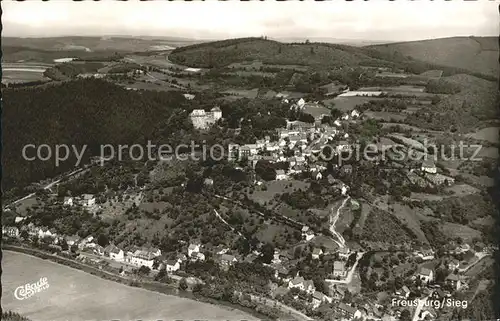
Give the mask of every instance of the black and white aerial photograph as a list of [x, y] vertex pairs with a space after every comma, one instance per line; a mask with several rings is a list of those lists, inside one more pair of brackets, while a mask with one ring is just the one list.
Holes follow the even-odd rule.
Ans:
[[2, 191], [1, 286], [1, 321], [340, 321], [500, 320], [499, 262], [500, 204], [498, 159], [500, 118], [499, 1], [80, 1], [47, 1], [2, 1], [1, 69], [1, 187]]

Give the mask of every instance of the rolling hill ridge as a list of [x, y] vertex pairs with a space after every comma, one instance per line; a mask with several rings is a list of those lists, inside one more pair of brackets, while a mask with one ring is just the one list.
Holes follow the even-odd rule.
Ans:
[[394, 55], [398, 53], [424, 62], [465, 69], [474, 72], [493, 76], [497, 77], [499, 72], [498, 62], [499, 56], [498, 39], [494, 37], [454, 37], [450, 38], [445, 38], [428, 40], [405, 42], [369, 46], [364, 48], [370, 48], [386, 54]]

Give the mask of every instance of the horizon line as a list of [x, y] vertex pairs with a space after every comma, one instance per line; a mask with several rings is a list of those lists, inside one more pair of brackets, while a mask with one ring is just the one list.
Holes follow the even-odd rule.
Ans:
[[327, 39], [343, 41], [344, 42], [352, 41], [367, 42], [385, 42], [390, 43], [413, 42], [433, 40], [456, 38], [469, 38], [474, 37], [478, 38], [493, 37], [498, 37], [498, 35], [458, 35], [432, 38], [423, 38], [412, 40], [404, 40], [376, 39], [372, 40], [363, 38], [340, 38], [316, 36], [311, 37], [303, 36], [296, 37], [292, 36], [283, 36], [275, 37], [263, 35], [257, 36], [224, 37], [204, 38], [199, 38], [183, 36], [144, 35], [121, 34], [94, 34], [90, 35], [64, 35], [42, 36], [26, 36], [6, 35], [2, 35], [2, 38], [36, 39], [67, 38], [101, 38], [105, 37], [116, 38], [144, 38], [146, 41], [146, 38], [161, 40], [166, 40], [165, 38], [184, 40], [209, 42], [245, 38], [258, 38], [265, 37], [269, 40], [274, 40], [278, 41], [283, 40], [297, 40], [301, 39], [306, 40], [322, 39], [327, 40]]

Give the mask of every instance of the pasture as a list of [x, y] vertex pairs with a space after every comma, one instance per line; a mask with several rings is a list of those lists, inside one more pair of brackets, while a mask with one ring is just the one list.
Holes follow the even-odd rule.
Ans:
[[[258, 320], [245, 312], [225, 307], [196, 301], [185, 298], [162, 294], [128, 286], [99, 278], [81, 271], [31, 256], [14, 252], [4, 251], [2, 283], [3, 289], [2, 305], [3, 309], [17, 312], [33, 320], [42, 321], [49, 320], [53, 321], [58, 320], [135, 320], [139, 319], [146, 320], [177, 320], [181, 319], [188, 320], [202, 319], [215, 320]], [[49, 288], [25, 300], [17, 300], [13, 294], [15, 289], [19, 286], [38, 281], [42, 277], [47, 277]]]

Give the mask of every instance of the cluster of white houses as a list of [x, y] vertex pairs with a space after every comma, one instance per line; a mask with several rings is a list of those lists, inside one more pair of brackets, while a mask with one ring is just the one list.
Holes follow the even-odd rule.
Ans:
[[[332, 127], [326, 124], [312, 124], [299, 121], [287, 122], [287, 128], [277, 130], [278, 141], [274, 141], [268, 136], [251, 144], [239, 145], [231, 143], [228, 147], [230, 160], [238, 160], [247, 159], [253, 168], [261, 160], [267, 161], [271, 163], [289, 163], [288, 169], [281, 169], [276, 171], [276, 180], [286, 180], [291, 175], [309, 172], [313, 179], [322, 179], [322, 171], [326, 170], [326, 162], [319, 157], [320, 153], [328, 146], [333, 155], [348, 151], [352, 149], [352, 144], [348, 141], [349, 135], [340, 128]], [[360, 115], [354, 110], [355, 119]], [[338, 126], [342, 126], [339, 121]]]
[[63, 201], [63, 205], [72, 207], [73, 206], [81, 206], [88, 209], [92, 208], [96, 206], [96, 197], [92, 194], [84, 194], [80, 196], [70, 197], [64, 197]]
[[[342, 121], [347, 121], [359, 118], [360, 114], [357, 110], [353, 110], [334, 121], [335, 127], [330, 126], [327, 124], [321, 124], [321, 119], [324, 115], [318, 116], [315, 123], [307, 123], [300, 121], [287, 121], [287, 126], [277, 130], [278, 141], [272, 141], [268, 135], [263, 139], [258, 140], [253, 144], [238, 145], [236, 144], [228, 144], [229, 160], [246, 159], [254, 166], [260, 160], [266, 160], [275, 163], [282, 162], [286, 162], [290, 163], [289, 170], [277, 173], [277, 179], [287, 179], [288, 175], [303, 172], [308, 169], [314, 178], [321, 179], [321, 171], [327, 168], [322, 168], [320, 164], [316, 166], [311, 166], [311, 155], [319, 155], [326, 143], [331, 147], [333, 153], [338, 153], [350, 150], [351, 145], [348, 141], [349, 135], [342, 130]], [[222, 112], [217, 105], [208, 112], [202, 109], [195, 109], [189, 115], [195, 129], [207, 129], [222, 118]], [[291, 108], [303, 109], [307, 104], [302, 98], [295, 103], [291, 105]], [[284, 156], [291, 151], [293, 152], [293, 156]], [[310, 168], [306, 169], [307, 164]]]

